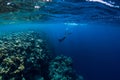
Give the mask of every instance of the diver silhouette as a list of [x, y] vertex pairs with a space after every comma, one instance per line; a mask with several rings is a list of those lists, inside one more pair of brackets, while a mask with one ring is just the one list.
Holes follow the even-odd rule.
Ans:
[[72, 30], [71, 32], [67, 27], [64, 34], [64, 36], [58, 39], [59, 42], [63, 42], [67, 37], [68, 35], [72, 34]]
[[59, 42], [61, 42], [65, 40], [66, 38], [66, 36], [62, 36], [64, 37], [58, 39]]

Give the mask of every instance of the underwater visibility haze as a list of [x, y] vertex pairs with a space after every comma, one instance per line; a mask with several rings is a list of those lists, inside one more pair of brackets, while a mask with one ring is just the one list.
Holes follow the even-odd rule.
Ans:
[[120, 0], [0, 0], [0, 80], [120, 80]]

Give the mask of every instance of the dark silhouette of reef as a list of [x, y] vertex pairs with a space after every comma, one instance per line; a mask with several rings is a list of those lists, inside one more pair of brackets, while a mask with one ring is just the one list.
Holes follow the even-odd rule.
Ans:
[[75, 73], [72, 66], [72, 60], [70, 57], [62, 56], [55, 56], [50, 50], [47, 43], [42, 37], [39, 33], [32, 31], [28, 31], [24, 32], [19, 32], [8, 34], [0, 35], [0, 80], [83, 80], [83, 78]]

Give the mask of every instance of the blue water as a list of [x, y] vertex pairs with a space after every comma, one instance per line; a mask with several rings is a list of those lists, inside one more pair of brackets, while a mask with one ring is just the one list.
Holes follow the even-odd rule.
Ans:
[[[19, 31], [33, 29], [38, 31], [40, 30], [44, 31], [49, 38], [48, 38], [51, 42], [54, 49], [55, 53], [60, 54], [61, 54], [72, 57], [74, 62], [74, 66], [78, 73], [82, 74], [85, 79], [86, 80], [118, 80], [120, 79], [119, 76], [120, 68], [119, 70], [120, 64], [119, 66], [120, 58], [120, 48], [120, 28], [118, 24], [113, 25], [111, 24], [107, 24], [103, 23], [105, 24], [99, 24], [99, 26], [96, 24], [89, 24], [81, 26], [82, 25], [74, 26], [70, 26], [63, 24], [22, 24], [18, 26], [17, 25], [13, 25], [5, 26], [2, 28], [1, 28], [0, 32], [3, 31], [9, 32], [10, 31]], [[68, 35], [66, 39], [62, 42], [59, 42], [58, 39], [63, 36], [66, 30], [65, 28], [69, 28], [72, 32], [72, 34]], [[17, 26], [17, 30], [16, 28]]]
[[[120, 8], [110, 7], [100, 3], [96, 3], [84, 2], [83, 0], [82, 4], [79, 0], [68, 0], [65, 2], [61, 2], [63, 1], [59, 0], [59, 2], [55, 2], [51, 4], [49, 4], [42, 10], [34, 13], [30, 15], [43, 14], [45, 14], [44, 18], [40, 19], [41, 20], [36, 19], [32, 21], [28, 22], [24, 21], [19, 21], [17, 20], [15, 24], [13, 19], [13, 23], [11, 24], [12, 20], [11, 23], [8, 19], [8, 23], [5, 19], [6, 23], [5, 25], [1, 23], [0, 28], [0, 33], [9, 32], [29, 30], [43, 31], [47, 36], [52, 46], [52, 48], [57, 55], [61, 54], [72, 57], [74, 63], [74, 67], [77, 73], [81, 74], [84, 78], [86, 80], [120, 80], [120, 22]], [[66, 33], [71, 33], [66, 36], [66, 39], [59, 43], [59, 39], [64, 37]], [[119, 1], [115, 0], [117, 6]], [[2, 22], [4, 22], [4, 18], [3, 20], [1, 19]]]

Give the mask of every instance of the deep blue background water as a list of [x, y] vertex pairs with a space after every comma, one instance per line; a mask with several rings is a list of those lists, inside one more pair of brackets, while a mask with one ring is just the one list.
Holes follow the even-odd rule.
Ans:
[[[62, 23], [60, 24], [34, 24], [28, 23], [30, 24], [19, 24], [19, 27], [18, 24], [10, 25], [8, 27], [8, 25], [1, 27], [0, 32], [21, 31], [30, 30], [43, 31], [48, 37], [56, 54], [60, 55], [61, 54], [72, 57], [73, 58], [74, 66], [75, 70], [82, 75], [85, 79], [86, 80], [120, 80], [119, 74], [120, 72], [120, 31], [120, 25], [116, 23], [117, 24], [105, 23], [99, 23], [99, 26], [98, 23], [91, 24], [81, 25], [82, 23], [77, 24], [79, 25], [66, 25]], [[68, 35], [64, 41], [63, 42], [59, 42], [58, 39], [64, 36], [65, 31], [66, 33], [66, 27], [68, 32], [69, 31], [73, 34]]]
[[[65, 55], [70, 56], [72, 57], [74, 61], [75, 67], [79, 73], [80, 72], [85, 78], [85, 80], [120, 80], [119, 74], [120, 70], [119, 68], [120, 66], [120, 45], [120, 29], [119, 25], [115, 24], [100, 24], [100, 22], [98, 26], [98, 24], [94, 24], [85, 26], [75, 26], [72, 28], [73, 30], [72, 34], [68, 36], [64, 42], [60, 43], [58, 42], [57, 37], [58, 35], [62, 35], [62, 30], [64, 33], [64, 27], [66, 26], [60, 25], [55, 28], [53, 27], [50, 29], [54, 28], [56, 30], [50, 32], [50, 36], [54, 38], [53, 40], [52, 38], [53, 43], [55, 47], [56, 53], [61, 53]], [[61, 28], [57, 29], [59, 28], [58, 27], [63, 27]], [[49, 32], [48, 30], [47, 32]], [[52, 32], [52, 36], [51, 34]]]

